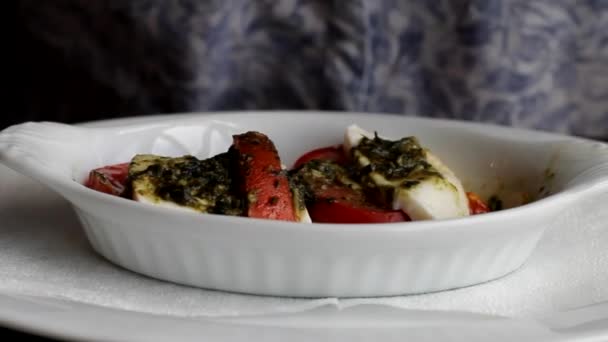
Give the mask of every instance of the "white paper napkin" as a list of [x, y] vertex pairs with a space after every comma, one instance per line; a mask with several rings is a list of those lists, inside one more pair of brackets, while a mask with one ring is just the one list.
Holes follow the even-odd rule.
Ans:
[[211, 291], [172, 284], [141, 276], [113, 265], [96, 255], [90, 247], [70, 206], [58, 196], [41, 186], [0, 166], [0, 292], [54, 297], [122, 309], [166, 315], [219, 317], [302, 311], [325, 305], [333, 305], [341, 308], [369, 303], [416, 309], [454, 310], [508, 316], [534, 316], [549, 312], [569, 309], [608, 300], [608, 207], [608, 195], [588, 200], [581, 209], [564, 217], [567, 222], [564, 229], [552, 229], [548, 231], [525, 266], [519, 270], [501, 279], [475, 286], [450, 291], [421, 295], [383, 298], [347, 299], [328, 298], [320, 299], [304, 299], [265, 297]]

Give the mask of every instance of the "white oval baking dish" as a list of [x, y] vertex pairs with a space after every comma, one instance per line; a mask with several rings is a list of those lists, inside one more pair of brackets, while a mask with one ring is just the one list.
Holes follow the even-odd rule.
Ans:
[[[430, 292], [467, 286], [495, 279], [515, 270], [523, 264], [546, 229], [560, 224], [559, 213], [576, 205], [582, 197], [608, 191], [608, 149], [605, 144], [565, 136], [479, 124], [376, 114], [277, 111], [265, 112], [208, 113], [135, 118], [71, 126], [53, 123], [26, 123], [8, 128], [0, 133], [0, 162], [49, 186], [71, 202], [94, 249], [110, 261], [130, 270], [156, 278], [198, 287], [264, 295], [308, 297], [384, 296]], [[135, 153], [152, 153], [175, 156], [190, 154], [203, 158], [227, 150], [233, 134], [256, 130], [268, 134], [275, 143], [285, 163], [289, 165], [302, 153], [313, 148], [340, 143], [345, 127], [353, 123], [388, 137], [416, 136], [457, 173], [467, 188], [487, 196], [494, 193], [509, 194], [523, 192], [539, 196], [538, 200], [524, 206], [493, 213], [459, 219], [403, 223], [346, 225], [306, 224], [192, 213], [157, 207], [99, 193], [81, 185], [90, 169], [109, 164], [128, 161]]]

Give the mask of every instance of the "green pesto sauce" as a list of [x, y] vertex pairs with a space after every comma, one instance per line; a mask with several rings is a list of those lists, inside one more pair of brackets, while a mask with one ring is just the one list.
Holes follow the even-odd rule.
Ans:
[[373, 139], [363, 138], [358, 145], [351, 150], [352, 155], [356, 159], [366, 158], [370, 163], [364, 166], [360, 171], [364, 174], [368, 174], [374, 172], [379, 174], [390, 181], [402, 181], [401, 186], [409, 187], [418, 184], [420, 181], [429, 177], [437, 177], [442, 178], [441, 174], [430, 164], [426, 161], [426, 153], [415, 137], [407, 137], [394, 141], [387, 140], [380, 138], [376, 135]]
[[289, 174], [290, 185], [294, 192], [298, 194], [299, 202], [296, 202], [300, 205], [305, 205], [306, 202], [310, 203], [316, 200], [314, 194], [325, 189], [337, 186], [345, 186], [356, 191], [362, 191], [361, 187], [357, 182], [353, 180], [351, 171], [348, 167], [344, 167], [332, 161], [324, 160], [311, 160], [298, 169], [292, 170]]
[[306, 191], [305, 187], [301, 184], [296, 185], [290, 180], [290, 188], [292, 192], [294, 207], [299, 218], [306, 209]]
[[430, 179], [443, 181], [443, 176], [427, 161], [426, 152], [415, 137], [406, 137], [393, 141], [380, 138], [376, 134], [373, 139], [364, 137], [357, 146], [351, 150], [351, 158], [356, 161], [354, 179], [359, 180], [367, 195], [383, 206], [387, 206], [392, 203], [396, 188], [408, 189], [417, 186], [420, 182]]
[[173, 202], [183, 206], [191, 207], [202, 212], [229, 215], [242, 215], [244, 211], [244, 201], [236, 195], [235, 186], [231, 172], [231, 158], [227, 152], [208, 159], [200, 160], [192, 156], [187, 156], [176, 158], [162, 157], [151, 155], [136, 155], [132, 160], [129, 166], [129, 176], [133, 190], [141, 195], [153, 196], [163, 200]]

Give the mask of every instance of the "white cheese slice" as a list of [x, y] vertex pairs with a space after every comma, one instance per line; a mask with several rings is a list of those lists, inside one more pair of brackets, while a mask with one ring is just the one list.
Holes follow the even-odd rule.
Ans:
[[455, 187], [457, 198], [455, 203], [454, 212], [454, 217], [463, 216], [468, 216], [470, 212], [469, 206], [469, 202], [463, 185], [459, 178], [455, 174], [452, 170], [447, 167], [437, 156], [426, 150], [426, 159], [443, 177], [448, 183]]
[[299, 212], [297, 216], [298, 218], [298, 222], [303, 223], [312, 223], [312, 220], [306, 208], [303, 209], [303, 210]]
[[176, 209], [184, 211], [195, 212], [199, 212], [193, 208], [185, 206], [180, 205], [174, 202], [161, 199], [156, 196], [147, 194], [141, 194], [134, 192], [133, 199], [138, 202], [167, 208]]
[[[131, 183], [133, 194], [133, 199], [137, 202], [186, 211], [195, 212], [201, 212], [194, 208], [163, 199], [156, 194], [156, 187], [147, 175], [141, 175], [134, 178]], [[166, 162], [170, 158], [153, 155], [138, 155], [131, 160], [130, 172], [140, 172], [145, 170], [156, 163], [161, 163]], [[201, 199], [199, 201], [201, 208], [205, 208], [209, 205], [205, 200]]]
[[361, 140], [365, 137], [372, 140], [375, 136], [371, 133], [362, 129], [358, 125], [352, 124], [346, 128], [344, 139], [343, 148], [347, 155], [349, 154], [351, 149], [359, 144]]
[[463, 187], [460, 181], [449, 168], [442, 163], [438, 158], [427, 151], [427, 161], [441, 174], [443, 178], [437, 177], [426, 178], [418, 184], [409, 188], [395, 188], [393, 207], [396, 210], [400, 209], [407, 213], [412, 220], [421, 220], [444, 219], [468, 216], [469, 212], [468, 200]]
[[[370, 176], [377, 185], [394, 187], [393, 200], [393, 210], [403, 210], [413, 221], [420, 220], [443, 219], [460, 217], [469, 215], [468, 199], [461, 182], [456, 176], [439, 158], [426, 150], [426, 161], [430, 164], [440, 173], [442, 177], [427, 177], [414, 186], [402, 187], [386, 179], [383, 175], [371, 172]], [[364, 137], [372, 139], [374, 135], [354, 125], [350, 125], [345, 132], [344, 146], [347, 151], [357, 146]], [[359, 156], [357, 162], [362, 166], [368, 165], [370, 161], [365, 156]]]

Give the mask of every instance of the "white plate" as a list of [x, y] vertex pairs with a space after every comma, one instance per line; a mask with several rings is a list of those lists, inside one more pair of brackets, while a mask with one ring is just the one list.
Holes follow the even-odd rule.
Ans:
[[77, 340], [116, 341], [224, 341], [228, 342], [247, 341], [327, 341], [340, 342], [363, 341], [428, 341], [479, 342], [491, 340], [495, 342], [590, 341], [604, 341], [608, 336], [608, 306], [569, 312], [547, 318], [541, 321], [510, 319], [460, 313], [400, 310], [377, 306], [365, 306], [338, 311], [326, 307], [303, 313], [232, 319], [199, 319], [152, 315], [100, 307], [48, 298], [0, 294], [0, 324], [48, 337]]
[[[156, 278], [199, 287], [265, 295], [303, 297], [350, 297], [383, 296], [428, 292], [462, 287], [495, 279], [515, 270], [525, 262], [545, 230], [559, 213], [578, 204], [584, 198], [608, 189], [608, 148], [603, 144], [564, 136], [485, 125], [374, 114], [299, 112], [243, 112], [143, 118], [99, 128], [87, 128], [47, 123], [30, 123], [9, 128], [0, 134], [0, 162], [51, 187], [73, 204], [93, 247], [109, 260], [128, 269]], [[298, 155], [312, 148], [339, 143], [345, 127], [352, 123], [389, 137], [415, 135], [459, 175], [471, 191], [490, 193], [505, 189], [536, 193], [540, 187], [552, 195], [526, 206], [462, 219], [373, 225], [369, 224], [353, 225], [305, 224], [183, 212], [146, 205], [92, 191], [80, 185], [91, 168], [127, 161], [137, 152], [177, 156], [189, 153], [204, 158], [227, 150], [233, 134], [255, 129], [268, 134], [277, 146], [286, 164], [291, 164]]]

